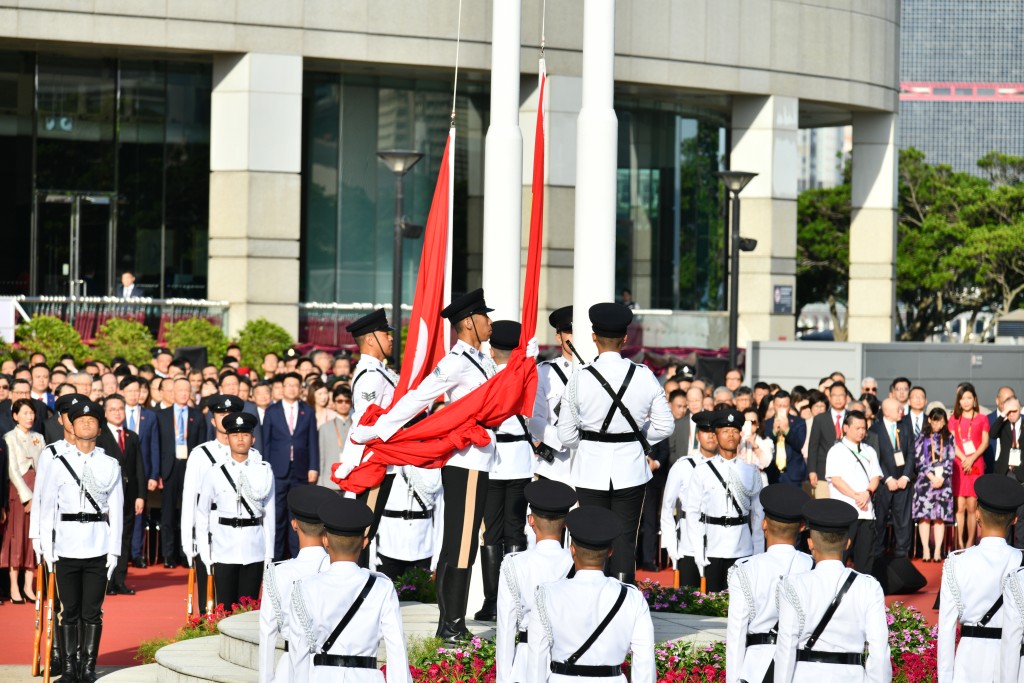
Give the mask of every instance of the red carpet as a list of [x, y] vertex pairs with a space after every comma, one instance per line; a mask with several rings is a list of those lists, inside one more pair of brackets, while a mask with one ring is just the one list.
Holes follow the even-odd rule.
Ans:
[[[169, 570], [160, 565], [142, 570], [130, 568], [127, 583], [138, 592], [133, 596], [107, 596], [104, 602], [104, 623], [99, 660], [100, 666], [123, 666], [137, 664], [133, 659], [140, 642], [159, 636], [170, 636], [185, 623], [185, 604], [187, 580], [187, 568]], [[5, 601], [0, 610], [0, 665], [25, 664], [30, 664], [34, 630], [34, 607], [28, 604], [15, 605]]]

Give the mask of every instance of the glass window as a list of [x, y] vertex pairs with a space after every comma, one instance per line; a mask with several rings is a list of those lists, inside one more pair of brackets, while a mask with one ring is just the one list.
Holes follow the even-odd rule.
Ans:
[[30, 53], [0, 52], [0, 160], [0, 204], [5, 208], [0, 213], [0, 235], [4, 235], [4, 248], [0, 250], [0, 294], [28, 294], [30, 286], [30, 252], [32, 201], [32, 135], [34, 58]]

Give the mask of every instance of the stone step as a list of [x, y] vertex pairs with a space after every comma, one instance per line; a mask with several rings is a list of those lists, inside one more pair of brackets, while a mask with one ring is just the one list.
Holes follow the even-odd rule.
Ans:
[[208, 636], [173, 643], [158, 650], [156, 654], [157, 663], [160, 667], [157, 683], [258, 683], [258, 671], [225, 660], [220, 657], [220, 642], [223, 636]]
[[102, 676], [102, 680], [106, 683], [158, 683], [160, 667], [157, 663], [121, 669]]

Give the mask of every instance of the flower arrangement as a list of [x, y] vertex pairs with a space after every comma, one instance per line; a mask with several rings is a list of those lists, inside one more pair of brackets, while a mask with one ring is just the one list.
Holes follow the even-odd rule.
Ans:
[[495, 648], [493, 640], [474, 637], [460, 645], [448, 645], [439, 639], [428, 639], [410, 647], [409, 656], [410, 670], [413, 683], [494, 683], [496, 677], [495, 660]]
[[429, 570], [413, 568], [394, 580], [394, 585], [400, 601], [414, 601], [424, 603], [437, 603], [436, 587], [433, 575]]
[[718, 641], [708, 644], [697, 644], [685, 641], [672, 641], [655, 646], [655, 659], [658, 683], [707, 683], [725, 680], [725, 642]]
[[637, 582], [637, 587], [643, 594], [646, 599], [651, 610], [655, 612], [665, 612], [705, 616], [726, 617], [728, 613], [728, 592], [703, 594], [691, 587], [676, 588], [663, 586], [658, 582], [650, 580], [642, 580]]
[[260, 609], [260, 600], [243, 596], [238, 603], [234, 603], [229, 611], [223, 604], [217, 604], [211, 613], [203, 615], [194, 615], [188, 619], [186, 625], [182, 627], [171, 637], [161, 637], [141, 642], [134, 658], [142, 664], [154, 663], [157, 650], [175, 642], [219, 634], [218, 623], [228, 616]]
[[937, 628], [929, 626], [923, 614], [915, 608], [895, 601], [886, 611], [891, 657], [895, 683], [934, 683], [937, 673], [937, 654], [936, 650]]

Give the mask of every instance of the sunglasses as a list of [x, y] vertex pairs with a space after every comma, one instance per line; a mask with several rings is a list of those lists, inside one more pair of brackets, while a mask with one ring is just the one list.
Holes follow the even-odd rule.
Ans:
[[352, 403], [352, 400], [347, 398], [338, 398], [334, 400], [337, 403]]
[[10, 386], [6, 384], [2, 384], [4, 385], [0, 385], [0, 390], [9, 390], [10, 388]]

